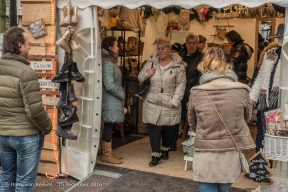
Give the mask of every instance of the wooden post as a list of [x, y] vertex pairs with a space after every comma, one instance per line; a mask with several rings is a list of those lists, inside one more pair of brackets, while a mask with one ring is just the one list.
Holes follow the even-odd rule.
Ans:
[[6, 30], [6, 0], [0, 0], [0, 33], [4, 33]]

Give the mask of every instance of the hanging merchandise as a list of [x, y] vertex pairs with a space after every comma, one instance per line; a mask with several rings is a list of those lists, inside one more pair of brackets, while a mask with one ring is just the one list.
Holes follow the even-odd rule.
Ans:
[[179, 19], [180, 23], [180, 27], [179, 30], [188, 31], [189, 31], [190, 27], [190, 10], [185, 9], [181, 9], [180, 12]]
[[120, 21], [117, 22], [117, 29], [129, 29], [134, 31], [135, 32], [141, 31], [143, 30], [143, 26], [142, 19], [140, 15], [140, 8], [134, 9], [130, 9], [123, 6], [119, 6], [118, 9], [120, 10], [119, 13]]
[[218, 39], [223, 40], [227, 37], [225, 36], [226, 34], [227, 33], [225, 27], [224, 29], [220, 28], [216, 28], [217, 33], [216, 36]]
[[35, 21], [30, 23], [27, 29], [30, 31], [34, 39], [41, 37], [46, 35], [45, 24], [43, 19], [41, 15], [41, 18], [36, 20], [35, 19], [36, 17], [38, 12], [40, 11], [41, 13], [41, 9], [37, 9], [39, 10], [37, 11], [34, 19]]
[[154, 15], [155, 21], [155, 28], [157, 32], [157, 34], [156, 38], [163, 37], [167, 36], [166, 35], [166, 31], [168, 24], [168, 17], [165, 13], [160, 10]]
[[109, 27], [112, 28], [116, 28], [117, 26], [117, 22], [120, 18], [119, 17], [119, 11], [117, 9], [113, 8], [109, 10], [109, 14], [110, 18], [109, 19]]
[[249, 159], [249, 167], [250, 173], [244, 174], [244, 178], [248, 180], [251, 180], [258, 183], [270, 185], [274, 182], [273, 181], [270, 177], [272, 176], [272, 173], [269, 167], [270, 167], [269, 161], [266, 159], [264, 154], [260, 151], [258, 151], [253, 157]]
[[78, 11], [78, 7], [69, 3], [69, 4], [63, 7], [63, 18], [60, 22], [59, 26], [62, 27], [66, 27], [70, 25], [72, 26], [76, 26], [78, 22], [77, 11]]

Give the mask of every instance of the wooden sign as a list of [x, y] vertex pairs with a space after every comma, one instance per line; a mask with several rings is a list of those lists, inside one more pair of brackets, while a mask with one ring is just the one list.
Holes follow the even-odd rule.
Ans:
[[38, 79], [39, 85], [40, 83], [40, 88], [46, 88], [59, 89], [59, 83], [55, 83], [50, 80]]
[[278, 12], [272, 7], [268, 7], [264, 8], [249, 8], [243, 9], [240, 13], [239, 17], [242, 18], [279, 18], [284, 17], [284, 14], [282, 14]]
[[37, 73], [37, 76], [40, 77], [54, 77], [57, 75], [53, 73]]
[[28, 59], [57, 59], [57, 55], [28, 55]]
[[31, 68], [34, 70], [53, 70], [53, 62], [51, 61], [32, 61], [30, 62], [31, 64]]
[[245, 179], [254, 181], [255, 182], [269, 185], [273, 183], [272, 179], [270, 178], [272, 175], [271, 171], [269, 167], [270, 167], [269, 161], [265, 158], [264, 154], [260, 151], [253, 156], [253, 157], [249, 159], [249, 166], [250, 174], [245, 174], [244, 177]]

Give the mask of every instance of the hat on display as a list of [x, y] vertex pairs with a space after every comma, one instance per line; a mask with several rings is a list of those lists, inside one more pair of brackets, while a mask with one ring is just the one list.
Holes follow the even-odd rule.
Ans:
[[270, 39], [273, 38], [279, 38], [283, 37], [284, 33], [284, 24], [279, 24], [277, 30], [276, 34], [274, 35], [270, 35], [266, 36]]

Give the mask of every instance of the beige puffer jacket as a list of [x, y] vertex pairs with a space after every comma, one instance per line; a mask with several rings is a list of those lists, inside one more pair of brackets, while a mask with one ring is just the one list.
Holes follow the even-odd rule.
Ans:
[[138, 77], [139, 81], [142, 82], [148, 78], [146, 71], [151, 67], [152, 63], [156, 71], [155, 75], [150, 78], [151, 85], [148, 94], [147, 94], [143, 104], [143, 112], [142, 117], [144, 123], [149, 123], [160, 126], [163, 125], [167, 126], [174, 125], [180, 122], [181, 116], [181, 101], [183, 97], [186, 83], [186, 72], [185, 70], [186, 64], [177, 53], [172, 53], [171, 56], [173, 62], [162, 74], [159, 65], [159, 59], [156, 54], [150, 59], [147, 62], [141, 71]]

